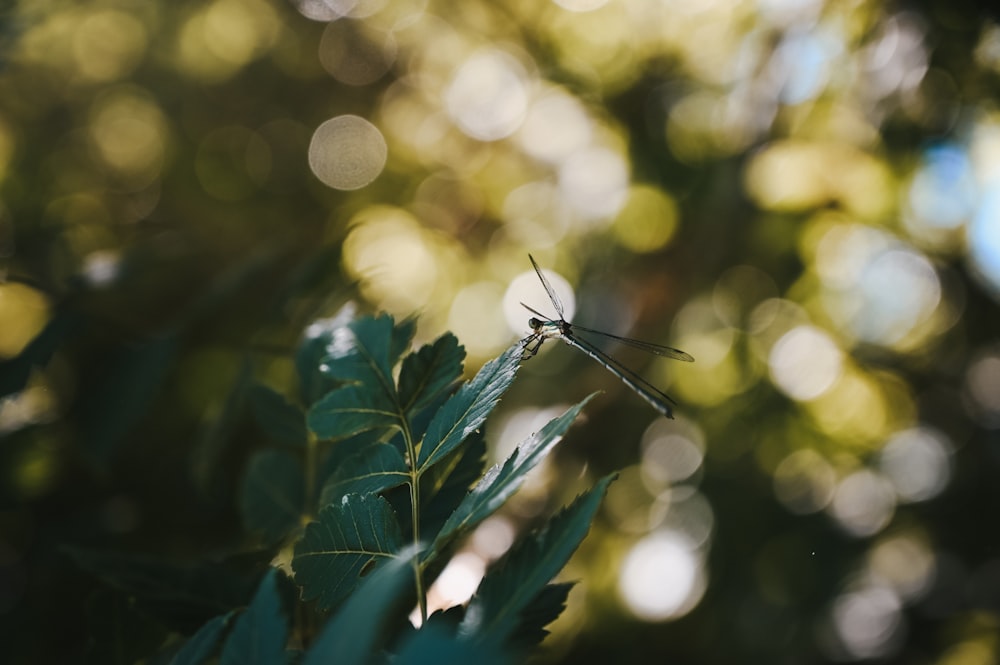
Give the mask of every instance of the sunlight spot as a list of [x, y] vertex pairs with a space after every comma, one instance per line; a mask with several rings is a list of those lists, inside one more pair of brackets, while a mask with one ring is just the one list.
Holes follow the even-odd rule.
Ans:
[[[503, 298], [503, 313], [510, 330], [522, 335], [531, 331], [527, 324], [528, 319], [537, 316], [523, 307], [523, 303], [535, 309], [546, 317], [559, 318], [534, 270], [527, 270], [511, 280]], [[566, 319], [571, 321], [575, 311], [575, 294], [569, 282], [559, 274], [543, 267], [542, 271], [563, 304]]]
[[928, 500], [936, 496], [946, 488], [951, 478], [950, 443], [941, 432], [927, 427], [918, 427], [898, 433], [889, 440], [880, 453], [880, 469], [892, 484], [900, 501], [913, 502]]
[[501, 305], [504, 295], [504, 288], [494, 281], [484, 281], [471, 284], [461, 289], [453, 298], [449, 313], [448, 326], [466, 348], [470, 356], [486, 358], [511, 341]]
[[588, 148], [570, 155], [559, 168], [558, 179], [560, 194], [584, 220], [598, 220], [611, 218], [620, 211], [627, 201], [629, 181], [629, 170], [627, 164], [620, 154], [606, 148]]
[[309, 165], [316, 177], [329, 187], [341, 190], [355, 190], [370, 184], [382, 171], [387, 161], [387, 145], [379, 129], [363, 118], [353, 115], [343, 115], [328, 120], [320, 125], [313, 134], [309, 147]]
[[980, 353], [970, 364], [966, 372], [965, 381], [966, 394], [968, 395], [970, 409], [978, 421], [988, 427], [995, 429], [1000, 428], [1000, 350], [993, 350], [986, 353]]
[[83, 260], [82, 276], [91, 287], [102, 288], [110, 286], [117, 279], [120, 269], [121, 258], [119, 252], [115, 250], [97, 250], [86, 255]]
[[447, 112], [460, 129], [470, 137], [484, 141], [494, 141], [511, 135], [523, 122], [528, 106], [526, 74], [520, 63], [510, 55], [497, 49], [486, 49], [478, 52], [466, 60], [456, 71], [444, 94]]
[[571, 154], [585, 147], [589, 142], [593, 133], [593, 123], [580, 102], [574, 97], [558, 89], [552, 89], [531, 103], [523, 124], [515, 135], [519, 145], [527, 154], [550, 163], [557, 163]]
[[453, 556], [427, 593], [427, 609], [429, 614], [439, 610], [443, 610], [466, 602], [471, 598], [484, 576], [486, 563], [481, 557], [470, 552], [461, 552]]
[[702, 557], [685, 538], [668, 530], [651, 534], [635, 544], [626, 556], [621, 566], [618, 589], [622, 599], [630, 611], [640, 619], [652, 622], [679, 618], [692, 610], [700, 600], [707, 585]]
[[994, 298], [1000, 301], [1000, 183], [985, 194], [968, 230], [968, 251], [971, 261], [974, 275], [991, 291]]
[[396, 56], [396, 44], [391, 33], [381, 33], [375, 29], [365, 29], [364, 24], [354, 21], [332, 21], [325, 29], [319, 45], [319, 59], [323, 67], [338, 81], [353, 86], [363, 86], [379, 80], [388, 70]]
[[99, 96], [91, 108], [89, 127], [89, 134], [97, 155], [110, 170], [127, 181], [132, 189], [141, 189], [158, 177], [164, 164], [167, 140], [165, 120], [159, 108], [151, 97], [143, 91], [129, 87], [116, 88]]
[[649, 253], [661, 250], [673, 238], [678, 226], [679, 214], [676, 202], [670, 194], [658, 188], [646, 185], [637, 185], [629, 189], [627, 202], [614, 221], [613, 231], [620, 245], [633, 252], [640, 253]]
[[593, 11], [602, 7], [609, 2], [606, 0], [553, 0], [554, 3], [567, 10], [580, 13]]
[[870, 551], [868, 565], [871, 574], [878, 580], [890, 586], [901, 597], [911, 601], [921, 598], [934, 581], [936, 560], [934, 552], [924, 538], [914, 534], [901, 534], [889, 537], [881, 541]]
[[664, 487], [690, 479], [701, 468], [704, 458], [704, 442], [702, 433], [691, 427], [681, 427], [677, 421], [669, 421], [665, 419], [656, 419], [644, 432], [641, 443], [641, 469], [644, 478], [649, 478], [651, 489]]
[[794, 328], [780, 338], [772, 348], [769, 359], [769, 365], [772, 379], [777, 387], [790, 397], [798, 401], [807, 401], [815, 399], [830, 389], [841, 374], [843, 361], [842, 352], [825, 332], [812, 326], [804, 326]]
[[895, 511], [896, 499], [892, 486], [885, 478], [869, 470], [859, 470], [842, 479], [838, 486], [833, 500], [828, 509], [839, 525], [847, 532], [857, 537], [865, 537], [873, 535], [888, 525]]
[[827, 507], [833, 498], [836, 487], [836, 473], [827, 460], [814, 450], [808, 449], [800, 449], [785, 457], [778, 465], [774, 473], [774, 485], [775, 497], [792, 513], [801, 515], [815, 513]]
[[90, 13], [77, 25], [72, 38], [72, 47], [78, 70], [82, 76], [93, 81], [106, 82], [121, 78], [129, 74], [138, 66], [147, 46], [148, 38], [144, 25], [136, 17], [122, 11], [108, 9]]
[[46, 297], [42, 292], [24, 284], [13, 282], [0, 283], [0, 319], [3, 323], [0, 327], [0, 359], [15, 357], [42, 331], [50, 317], [50, 306]]
[[517, 534], [515, 526], [509, 519], [501, 515], [493, 515], [482, 522], [476, 529], [471, 538], [471, 544], [475, 551], [484, 559], [488, 561], [496, 560], [505, 554], [513, 544]]
[[831, 612], [832, 627], [841, 646], [847, 653], [851, 659], [868, 659], [886, 655], [891, 652], [895, 639], [899, 637], [903, 626], [902, 607], [899, 599], [890, 589], [873, 587], [843, 594], [837, 598]]

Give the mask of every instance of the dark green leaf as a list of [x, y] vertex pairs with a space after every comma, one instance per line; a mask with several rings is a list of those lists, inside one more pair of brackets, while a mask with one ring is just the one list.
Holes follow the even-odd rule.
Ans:
[[408, 555], [404, 551], [398, 558], [388, 561], [365, 580], [324, 628], [305, 656], [302, 665], [326, 665], [331, 662], [340, 665], [362, 665], [373, 662], [379, 646], [377, 640], [385, 623], [391, 612], [413, 580], [412, 553]]
[[431, 468], [421, 479], [421, 496], [424, 502], [424, 506], [421, 511], [421, 523], [424, 533], [435, 534], [466, 497], [470, 488], [484, 473], [486, 454], [486, 443], [482, 431], [471, 434], [464, 444], [439, 463]]
[[348, 343], [353, 337], [347, 326], [355, 318], [356, 306], [352, 303], [347, 303], [334, 317], [315, 321], [308, 327], [295, 355], [295, 364], [299, 375], [301, 396], [304, 404], [311, 404], [337, 386], [337, 381], [323, 371], [324, 360], [329, 354], [328, 350], [331, 346]]
[[267, 386], [257, 384], [251, 388], [248, 395], [254, 417], [266, 435], [275, 443], [301, 447], [306, 444], [307, 436], [304, 413], [296, 406], [291, 404], [281, 395]]
[[480, 641], [499, 643], [507, 639], [520, 625], [522, 613], [550, 580], [562, 569], [585, 536], [610, 482], [614, 479], [613, 475], [602, 479], [591, 489], [554, 517], [541, 532], [530, 535], [522, 540], [495, 566], [486, 575], [469, 605], [460, 629], [461, 635]]
[[525, 440], [502, 465], [496, 465], [487, 472], [448, 519], [437, 536], [433, 546], [428, 552], [429, 557], [444, 549], [451, 540], [462, 535], [496, 511], [521, 485], [529, 472], [551, 451], [588, 401], [594, 397], [591, 395], [548, 423], [542, 429]]
[[277, 583], [278, 572], [272, 569], [262, 580], [250, 606], [240, 615], [224, 644], [220, 660], [220, 665], [276, 665], [285, 662], [284, 654], [288, 631], [286, 619], [283, 614]]
[[496, 359], [486, 364], [472, 380], [464, 384], [444, 405], [437, 413], [428, 427], [418, 455], [418, 469], [422, 473], [449, 454], [472, 432], [479, 428], [512, 382], [520, 362], [522, 349], [520, 344], [515, 344]]
[[393, 665], [467, 665], [471, 663], [478, 665], [500, 665], [522, 661], [494, 644], [485, 645], [457, 638], [445, 627], [429, 623], [406, 640], [392, 661]]
[[226, 447], [232, 439], [233, 432], [239, 421], [251, 383], [253, 374], [252, 362], [245, 356], [220, 411], [203, 426], [196, 449], [193, 454], [195, 474], [201, 485], [206, 488], [211, 485], [216, 466]]
[[373, 391], [367, 386], [353, 385], [332, 391], [318, 401], [309, 411], [307, 418], [309, 428], [321, 439], [340, 439], [367, 431], [395, 426], [399, 425], [399, 414], [394, 404], [385, 400], [385, 395]]
[[325, 484], [320, 499], [321, 506], [336, 502], [347, 493], [372, 494], [403, 484], [410, 478], [405, 461], [402, 455], [394, 445], [385, 443], [378, 443], [345, 460], [343, 464]]
[[66, 548], [67, 552], [80, 567], [133, 598], [134, 604], [169, 627], [183, 633], [192, 632], [210, 618], [248, 602], [260, 578], [254, 565], [250, 572], [242, 573], [236, 565], [221, 563], [207, 563], [194, 566], [175, 565], [127, 554], [89, 550], [78, 548]]
[[108, 464], [117, 447], [136, 423], [143, 417], [149, 405], [160, 389], [174, 361], [177, 349], [176, 338], [170, 335], [131, 346], [119, 348], [108, 361], [99, 381], [81, 393], [79, 405], [82, 438], [93, 462], [102, 468]]
[[449, 333], [440, 337], [431, 345], [426, 345], [404, 359], [399, 378], [399, 397], [403, 410], [407, 413], [414, 413], [428, 406], [460, 377], [462, 370], [462, 362], [465, 356], [464, 348], [458, 344], [457, 338]]
[[266, 450], [255, 453], [251, 459], [244, 477], [241, 498], [241, 506], [243, 521], [248, 530], [262, 532], [268, 542], [275, 542], [283, 538], [299, 525], [304, 509], [304, 471], [299, 459], [289, 452], [280, 450]]
[[371, 572], [371, 562], [380, 563], [396, 556], [402, 546], [402, 537], [396, 517], [387, 501], [382, 496], [349, 494], [343, 497], [339, 503], [327, 506], [320, 513], [317, 521], [308, 525], [301, 541], [296, 545], [292, 565], [296, 580], [303, 588], [303, 598], [307, 600], [316, 599], [320, 609], [328, 609], [340, 603], [355, 587], [363, 575]]
[[364, 317], [352, 322], [348, 326], [350, 337], [337, 337], [328, 348], [322, 371], [339, 381], [352, 382], [363, 384], [371, 391], [379, 393], [379, 398], [391, 404], [396, 402], [396, 393], [392, 372], [396, 359], [392, 358], [392, 350], [395, 330], [392, 316], [383, 315], [376, 318]]
[[549, 634], [545, 627], [557, 618], [561, 614], [565, 607], [567, 597], [575, 583], [550, 584], [545, 586], [532, 600], [520, 615], [520, 621], [510, 638], [510, 642], [519, 650], [525, 651], [539, 644]]
[[198, 631], [187, 640], [170, 661], [170, 665], [202, 665], [215, 651], [222, 633], [234, 615], [233, 611], [222, 615], [215, 617], [202, 626]]
[[384, 436], [384, 432], [367, 431], [346, 439], [338, 440], [323, 446], [324, 450], [322, 454], [320, 470], [316, 478], [318, 486], [314, 497], [310, 497], [311, 501], [318, 501], [321, 489], [325, 483], [345, 465], [350, 458], [360, 453], [367, 448], [380, 443]]

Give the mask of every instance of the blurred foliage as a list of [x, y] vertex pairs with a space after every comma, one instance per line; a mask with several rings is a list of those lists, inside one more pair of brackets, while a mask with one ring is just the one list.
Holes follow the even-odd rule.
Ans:
[[[526, 434], [597, 388], [587, 419], [489, 527], [494, 541], [579, 492], [579, 484], [622, 468], [595, 528], [567, 571], [579, 583], [545, 645], [549, 662], [788, 661], [992, 662], [999, 659], [1000, 543], [985, 518], [999, 502], [1000, 352], [1000, 24], [992, 4], [974, 2], [581, 0], [447, 3], [434, 0], [219, 0], [167, 4], [149, 0], [48, 1], [8, 4], [0, 13], [0, 624], [10, 662], [64, 662], [106, 655], [104, 638], [123, 626], [151, 642], [195, 626], [163, 626], [82, 571], [64, 547], [112, 550], [201, 566], [254, 552], [236, 509], [252, 457], [271, 437], [294, 437], [302, 424], [280, 419], [292, 394], [320, 398], [330, 384], [297, 385], [294, 353], [304, 329], [353, 298], [402, 318], [419, 312], [419, 343], [452, 329], [469, 353], [469, 373], [528, 330], [519, 299], [545, 309], [546, 302], [513, 287], [529, 272], [528, 251], [577, 291], [576, 322], [682, 348], [698, 360], [689, 366], [620, 355], [679, 401], [676, 422], [661, 419], [589, 360], [554, 344], [526, 367], [491, 426], [498, 459]], [[58, 642], [37, 626], [61, 626]]]

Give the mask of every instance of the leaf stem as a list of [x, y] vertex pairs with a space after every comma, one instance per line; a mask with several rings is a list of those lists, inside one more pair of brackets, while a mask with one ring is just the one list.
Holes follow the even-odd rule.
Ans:
[[[414, 547], [419, 551], [420, 541], [420, 494], [419, 473], [417, 467], [417, 453], [408, 421], [404, 415], [400, 420], [403, 435], [407, 451], [410, 482], [411, 517]], [[423, 584], [420, 557], [415, 555], [413, 562], [416, 589], [422, 624], [427, 621], [427, 604], [426, 595]]]

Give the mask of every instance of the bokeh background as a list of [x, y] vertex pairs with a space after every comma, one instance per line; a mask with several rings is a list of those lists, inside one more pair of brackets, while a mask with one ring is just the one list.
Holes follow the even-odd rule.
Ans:
[[287, 392], [293, 381], [289, 354], [306, 325], [354, 300], [361, 310], [418, 316], [420, 341], [453, 330], [468, 351], [467, 373], [529, 331], [519, 299], [550, 313], [530, 271], [529, 251], [566, 293], [579, 324], [683, 348], [698, 360], [688, 365], [620, 350], [620, 358], [677, 399], [676, 420], [664, 420], [591, 360], [554, 341], [526, 365], [487, 430], [497, 458], [569, 403], [602, 389], [552, 458], [502, 515], [486, 523], [432, 592], [436, 603], [458, 602], [515, 534], [613, 468], [623, 472], [565, 578], [580, 580], [543, 650], [543, 662], [883, 662], [973, 665], [1000, 662], [1000, 221], [1000, 22], [990, 3], [950, 1], [683, 0], [210, 0], [198, 2], [32, 0], [0, 9], [0, 611], [0, 639], [7, 663], [103, 661], [102, 638], [123, 628], [163, 635], [59, 552], [68, 543], [184, 561], [249, 550], [234, 504], [243, 463], [262, 437], [245, 409], [245, 387], [256, 380]]

